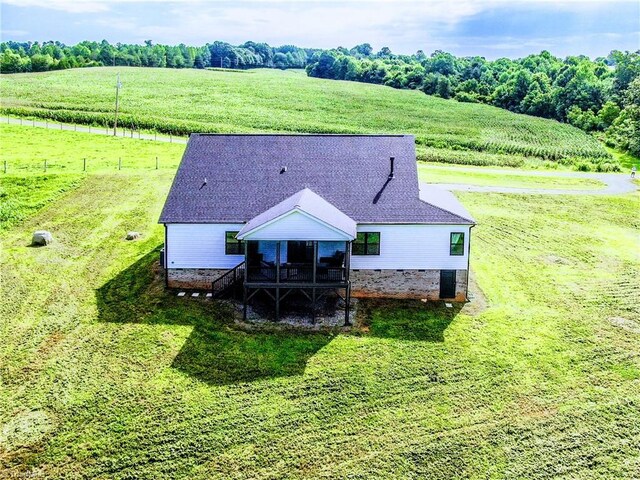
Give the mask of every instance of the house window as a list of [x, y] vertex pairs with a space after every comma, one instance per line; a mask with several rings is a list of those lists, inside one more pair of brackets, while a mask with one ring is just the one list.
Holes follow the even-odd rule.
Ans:
[[225, 254], [229, 255], [233, 255], [244, 254], [244, 242], [235, 238], [239, 231], [226, 231], [225, 234]]
[[455, 256], [460, 256], [464, 255], [464, 233], [460, 232], [452, 232], [450, 235], [450, 255]]
[[380, 255], [380, 232], [359, 232], [352, 245], [352, 255]]

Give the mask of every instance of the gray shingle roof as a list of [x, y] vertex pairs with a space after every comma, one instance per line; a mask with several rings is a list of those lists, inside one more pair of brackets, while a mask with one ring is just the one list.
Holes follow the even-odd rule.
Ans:
[[431, 184], [422, 184], [420, 190], [420, 198], [424, 201], [428, 203], [441, 208], [468, 220], [471, 223], [475, 223], [475, 220], [465, 207], [459, 202], [452, 192], [443, 189]]
[[334, 206], [308, 188], [303, 189], [250, 220], [238, 233], [237, 238], [241, 239], [252, 231], [265, 225], [281, 216], [293, 211], [301, 211], [327, 224], [341, 232], [352, 240], [356, 238], [356, 222]]
[[[359, 223], [414, 223], [467, 224], [474, 223], [456, 214], [423, 201], [419, 197], [419, 189], [413, 135], [366, 135], [192, 134], [160, 217], [159, 223], [244, 223], [305, 188], [309, 188]], [[394, 178], [389, 181], [390, 157], [395, 157]]]

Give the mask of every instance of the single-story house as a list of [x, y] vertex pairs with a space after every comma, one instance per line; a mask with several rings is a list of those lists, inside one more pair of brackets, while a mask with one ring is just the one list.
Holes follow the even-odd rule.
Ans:
[[257, 290], [266, 290], [278, 309], [280, 298], [293, 289], [304, 290], [315, 306], [316, 293], [331, 289], [342, 292], [347, 303], [351, 297], [391, 297], [466, 300], [469, 265], [470, 232], [475, 221], [450, 192], [426, 186], [421, 189], [418, 180], [414, 136], [408, 135], [226, 134], [192, 134], [158, 222], [165, 225], [165, 242], [162, 260], [168, 287], [213, 289], [214, 295], [234, 285], [243, 287], [245, 304]]

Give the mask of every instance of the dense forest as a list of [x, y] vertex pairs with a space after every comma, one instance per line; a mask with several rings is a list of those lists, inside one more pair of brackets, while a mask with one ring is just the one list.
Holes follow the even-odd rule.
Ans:
[[477, 102], [489, 104], [515, 112], [548, 118], [570, 123], [584, 130], [597, 132], [610, 145], [640, 156], [640, 52], [627, 52], [613, 51], [605, 58], [590, 59], [585, 56], [568, 57], [564, 59], [556, 58], [546, 51], [515, 60], [503, 58], [491, 62], [481, 57], [457, 57], [439, 50], [428, 56], [421, 51], [413, 55], [395, 55], [386, 47], [375, 54], [369, 44], [361, 44], [349, 50], [343, 48], [315, 52], [309, 60], [306, 69], [309, 76], [381, 84], [397, 88], [418, 89], [428, 94], [465, 102]]
[[546, 51], [515, 60], [505, 58], [489, 61], [482, 57], [460, 57], [438, 50], [428, 56], [421, 50], [412, 55], [395, 55], [386, 46], [376, 53], [369, 44], [361, 44], [351, 49], [339, 48], [328, 50], [302, 48], [291, 45], [272, 47], [265, 43], [248, 42], [237, 46], [217, 41], [201, 47], [160, 45], [148, 40], [141, 45], [85, 41], [71, 47], [58, 42], [0, 42], [0, 73], [35, 72], [80, 67], [105, 65], [180, 68], [305, 68], [308, 76], [380, 84], [396, 88], [415, 89], [428, 94], [459, 101], [485, 103], [516, 112], [567, 122], [586, 131], [594, 132], [609, 145], [640, 155], [640, 52], [613, 51], [605, 58], [590, 59], [584, 55], [559, 59]]
[[212, 67], [241, 69], [262, 67], [271, 68], [304, 68], [316, 50], [300, 48], [292, 45], [272, 47], [264, 43], [247, 42], [238, 46], [218, 41], [199, 47], [187, 46], [183, 44], [175, 46], [155, 44], [149, 39], [142, 44], [111, 44], [105, 40], [101, 42], [82, 41], [72, 47], [59, 42], [0, 42], [0, 73], [37, 72], [80, 67], [101, 66], [124, 66], [174, 68], [207, 68]]

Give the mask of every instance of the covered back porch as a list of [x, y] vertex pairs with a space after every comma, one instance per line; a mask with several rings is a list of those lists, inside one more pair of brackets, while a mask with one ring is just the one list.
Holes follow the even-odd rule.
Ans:
[[273, 300], [275, 305], [275, 318], [279, 319], [281, 301], [295, 291], [308, 298], [311, 304], [310, 312], [315, 316], [319, 300], [332, 292], [345, 301], [345, 323], [348, 323], [350, 298], [349, 266], [350, 258], [350, 245], [356, 235], [356, 223], [337, 208], [309, 189], [304, 189], [249, 221], [235, 237], [244, 243], [245, 258], [244, 285], [244, 315], [246, 319], [247, 303], [257, 294], [262, 292]]
[[349, 261], [349, 242], [341, 241], [295, 240], [251, 240], [246, 242], [246, 277], [245, 282], [262, 284], [269, 283], [344, 284], [348, 281]]

